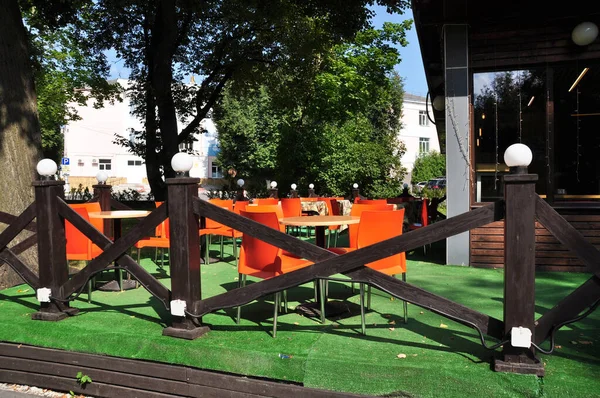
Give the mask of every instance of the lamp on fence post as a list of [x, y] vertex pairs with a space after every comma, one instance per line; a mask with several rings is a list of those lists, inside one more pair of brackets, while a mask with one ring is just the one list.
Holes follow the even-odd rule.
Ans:
[[[101, 170], [96, 174], [97, 184], [92, 186], [93, 190], [93, 194], [94, 198], [98, 200], [100, 207], [102, 211], [111, 211], [111, 186], [107, 184], [108, 175], [105, 171]], [[108, 219], [103, 219], [105, 233], [109, 238], [113, 238], [114, 236], [112, 225], [112, 220]]]
[[41, 179], [33, 182], [35, 194], [39, 275], [39, 287], [36, 293], [37, 298], [40, 303], [40, 310], [30, 316], [34, 320], [58, 321], [78, 312], [78, 310], [60, 302], [53, 300], [52, 297], [61, 297], [60, 288], [68, 279], [68, 266], [66, 258], [65, 224], [64, 219], [60, 217], [56, 197], [64, 199], [64, 182], [53, 179], [58, 167], [52, 159], [42, 159], [37, 165], [36, 169]]
[[359, 187], [357, 183], [354, 183], [351, 192], [351, 197], [352, 201], [356, 200], [356, 198], [360, 198]]
[[244, 190], [243, 185], [244, 187], [245, 181], [241, 178], [237, 180], [237, 182], [238, 188], [236, 196], [236, 201], [247, 201], [247, 199], [244, 194]]
[[499, 371], [529, 374], [544, 376], [544, 367], [537, 357], [531, 343], [534, 339], [535, 323], [535, 205], [536, 201], [535, 184], [538, 179], [537, 174], [529, 174], [527, 169], [532, 159], [531, 150], [525, 145], [520, 143], [509, 146], [504, 154], [504, 159], [511, 172], [503, 177], [505, 208], [504, 233], [505, 240], [504, 257], [504, 331], [506, 338], [510, 337], [510, 342], [503, 345], [502, 358], [494, 360], [494, 370]]
[[297, 184], [293, 183], [291, 184], [290, 197], [291, 198], [298, 198]]
[[310, 185], [309, 183], [308, 196], [309, 197], [317, 197], [317, 196], [314, 189], [314, 185], [312, 182]]
[[185, 313], [193, 311], [194, 304], [201, 299], [200, 249], [199, 230], [199, 220], [193, 209], [193, 202], [197, 199], [198, 185], [201, 179], [189, 177], [189, 170], [193, 167], [193, 162], [190, 156], [184, 153], [178, 153], [171, 159], [171, 166], [177, 174], [175, 178], [166, 179], [167, 189], [167, 206], [170, 228], [170, 244], [171, 294], [170, 311], [173, 318], [171, 326], [163, 329], [163, 335], [192, 340], [207, 332], [209, 328], [202, 325], [201, 318], [194, 318]]
[[269, 194], [269, 198], [278, 198], [278, 194], [277, 183], [276, 181], [271, 181], [270, 184]]

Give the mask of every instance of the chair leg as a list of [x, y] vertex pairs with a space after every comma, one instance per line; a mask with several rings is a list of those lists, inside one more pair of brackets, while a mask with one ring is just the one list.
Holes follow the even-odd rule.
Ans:
[[221, 260], [223, 260], [224, 246], [224, 237], [222, 234], [220, 237], [220, 256]]
[[322, 280], [319, 280], [320, 298], [321, 323], [325, 325], [325, 303], [327, 299], [326, 295], [324, 291], [325, 280], [320, 279]]
[[237, 240], [237, 239], [238, 238], [233, 237], [233, 251], [234, 257], [237, 262], [238, 259]]
[[368, 285], [367, 302], [367, 308], [370, 312], [371, 308], [371, 285]]
[[274, 315], [273, 318], [273, 338], [277, 337], [276, 336], [277, 330], [277, 319], [279, 310], [280, 302], [280, 292], [276, 292], [275, 295]]
[[[238, 287], [242, 287], [245, 286], [246, 280], [246, 275], [240, 273], [238, 277]], [[240, 323], [241, 311], [241, 306], [238, 306], [237, 309], [237, 313], [236, 324], [238, 324]]]
[[137, 263], [140, 264], [141, 250], [139, 247], [137, 250]]
[[283, 293], [283, 304], [284, 304], [283, 308], [285, 313], [288, 313], [288, 305], [287, 294], [287, 290], [284, 290]]
[[[403, 300], [404, 320], [405, 325], [407, 322], [407, 314], [408, 310], [407, 303], [408, 302], [404, 301]], [[402, 273], [402, 281], [405, 282], [406, 282], [406, 272]]]
[[366, 327], [365, 316], [364, 295], [364, 284], [360, 282], [360, 300], [361, 320], [361, 333], [366, 336]]
[[335, 230], [334, 245], [334, 247], [337, 247], [337, 243], [339, 234], [339, 230]]
[[205, 244], [205, 264], [209, 264], [210, 262], [209, 254], [210, 252], [210, 235], [208, 234], [206, 235]]

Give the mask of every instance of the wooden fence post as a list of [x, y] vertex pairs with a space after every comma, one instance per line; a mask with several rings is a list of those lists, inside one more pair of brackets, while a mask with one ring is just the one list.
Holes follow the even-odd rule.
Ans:
[[193, 199], [197, 197], [199, 178], [178, 177], [165, 180], [168, 190], [167, 201], [170, 230], [170, 248], [171, 286], [171, 313], [173, 317], [172, 325], [163, 330], [163, 335], [187, 339], [194, 339], [209, 331], [209, 328], [201, 324], [201, 318], [193, 318], [184, 313], [186, 308], [191, 310], [196, 302], [201, 299], [200, 251], [199, 226], [199, 218], [193, 211]]
[[[535, 340], [535, 209], [536, 198], [535, 184], [538, 179], [537, 174], [527, 174], [527, 166], [531, 160], [531, 152], [527, 147], [529, 154], [529, 161], [524, 165], [510, 167], [511, 173], [504, 176], [505, 219], [504, 226], [505, 247], [504, 256], [504, 332], [505, 336], [511, 336], [511, 341], [503, 345], [502, 360], [494, 360], [494, 370], [499, 371], [528, 374], [544, 375], [543, 365], [535, 355], [535, 350], [529, 343]], [[507, 157], [510, 147], [505, 154], [506, 165], [512, 166]], [[527, 148], [522, 144], [515, 144], [523, 147]]]
[[[101, 182], [97, 184], [92, 186], [93, 188], [93, 193], [94, 197], [97, 197], [102, 211], [111, 211], [111, 185]], [[104, 234], [111, 239], [114, 238], [114, 235], [112, 227], [112, 220], [108, 219], [103, 219], [104, 227]]]
[[79, 310], [68, 305], [48, 298], [48, 293], [44, 293], [45, 289], [50, 289], [50, 297], [62, 297], [60, 288], [68, 279], [68, 266], [66, 255], [65, 222], [59, 215], [56, 197], [64, 198], [64, 181], [59, 181], [46, 179], [33, 182], [35, 194], [36, 210], [39, 275], [40, 288], [37, 293], [41, 306], [40, 310], [31, 315], [33, 320], [59, 321], [71, 315], [75, 315]]

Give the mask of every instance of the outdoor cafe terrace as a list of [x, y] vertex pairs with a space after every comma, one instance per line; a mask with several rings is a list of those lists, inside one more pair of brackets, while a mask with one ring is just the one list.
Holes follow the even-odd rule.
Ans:
[[[110, 185], [97, 184], [93, 201], [102, 210], [94, 217], [63, 201], [63, 182], [43, 178], [34, 182], [36, 200], [20, 215], [0, 214], [0, 220], [9, 225], [0, 235], [0, 258], [23, 278], [24, 284], [0, 291], [0, 382], [24, 384], [94, 396], [232, 396], [386, 396], [459, 397], [466, 396], [518, 397], [599, 396], [600, 387], [600, 316], [595, 310], [600, 300], [600, 253], [534, 193], [534, 177], [519, 168], [505, 178], [505, 199], [464, 214], [370, 242], [348, 253], [328, 251], [321, 234], [332, 224], [317, 224], [310, 236], [299, 221], [272, 227], [257, 221], [256, 211], [239, 212], [197, 198], [197, 179], [182, 176], [168, 180], [168, 200], [150, 212], [135, 212], [110, 198]], [[439, 264], [446, 237], [501, 220], [506, 223], [505, 269], [486, 269]], [[536, 219], [584, 261], [589, 272], [536, 272], [533, 253]], [[246, 286], [240, 286], [238, 258], [249, 254], [251, 237], [281, 249], [302, 267], [275, 274], [266, 279], [248, 276]], [[209, 219], [247, 235], [240, 250], [226, 238], [223, 246], [213, 238], [206, 255], [200, 250], [200, 233]], [[82, 267], [68, 267], [69, 236], [76, 229], [102, 250]], [[373, 268], [378, 260], [405, 255], [405, 281]], [[111, 209], [122, 210], [136, 221], [127, 222], [114, 218], [114, 241], [101, 233]], [[36, 243], [39, 255], [39, 272], [32, 271], [17, 255]], [[154, 246], [138, 244], [153, 234], [164, 234], [166, 255], [156, 255]], [[336, 246], [345, 248], [352, 244], [348, 227], [341, 232]], [[9, 248], [9, 244], [23, 229], [36, 234]], [[370, 211], [363, 216], [338, 216], [360, 228]], [[365, 305], [361, 292], [373, 290]], [[407, 210], [396, 203], [390, 214]], [[278, 296], [284, 309], [274, 311]], [[313, 315], [298, 308], [313, 308]]]

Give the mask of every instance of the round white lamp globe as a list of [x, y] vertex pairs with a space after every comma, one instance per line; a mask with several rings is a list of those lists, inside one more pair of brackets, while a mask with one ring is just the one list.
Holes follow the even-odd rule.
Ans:
[[508, 167], [519, 167], [517, 166], [525, 167], [529, 166], [532, 160], [532, 153], [529, 147], [521, 143], [517, 143], [512, 145], [507, 148], [504, 154], [504, 161]]
[[358, 188], [358, 184], [356, 183], [354, 183], [353, 186], [354, 189], [357, 189]]
[[309, 189], [314, 189], [314, 184], [310, 183], [312, 184], [309, 184]]
[[193, 160], [189, 154], [181, 152], [179, 152], [172, 157], [171, 164], [171, 168], [178, 173], [184, 173], [190, 171], [193, 166]]
[[297, 184], [293, 183], [292, 185], [291, 183], [291, 188], [292, 190], [296, 190], [297, 186]]
[[244, 180], [240, 178], [240, 179], [237, 180], [237, 184], [240, 188], [241, 187], [243, 186], [245, 182]]
[[45, 177], [49, 177], [53, 175], [57, 172], [57, 164], [51, 159], [46, 158], [39, 161], [36, 167], [36, 169], [39, 175]]
[[445, 106], [445, 99], [444, 95], [437, 95], [433, 100], [432, 105], [435, 110], [440, 111], [444, 110]]
[[108, 176], [106, 172], [102, 170], [101, 170], [97, 173], [96, 178], [99, 184], [105, 184], [108, 178]]
[[277, 182], [275, 181], [271, 181], [270, 185], [272, 189], [275, 189], [277, 186]]
[[582, 22], [575, 27], [572, 32], [571, 36], [574, 43], [580, 46], [584, 46], [590, 44], [595, 41], [599, 33], [597, 25], [591, 22]]

